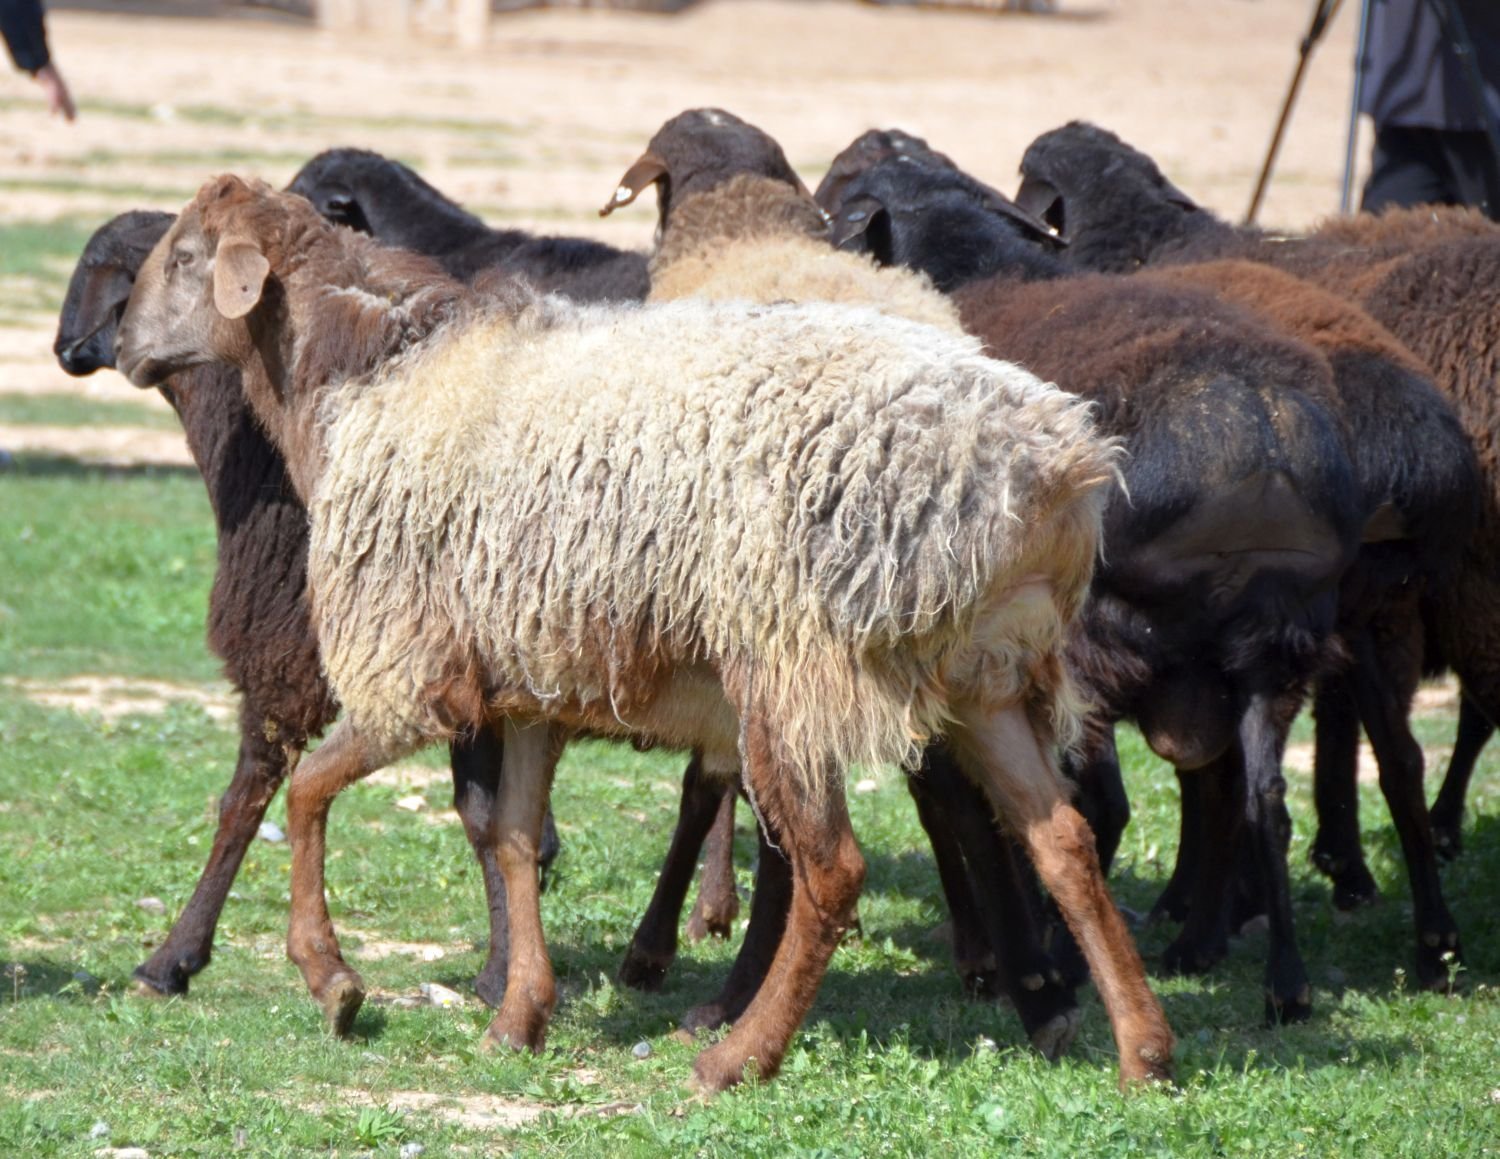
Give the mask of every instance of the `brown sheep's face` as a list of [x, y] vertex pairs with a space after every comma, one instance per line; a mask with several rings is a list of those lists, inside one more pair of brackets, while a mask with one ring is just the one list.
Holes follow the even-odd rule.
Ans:
[[207, 188], [184, 212], [147, 257], [140, 270], [116, 336], [116, 365], [136, 386], [150, 387], [189, 367], [215, 362], [243, 366], [254, 351], [247, 317], [259, 301], [270, 264], [253, 238], [227, 232], [215, 238], [205, 229], [201, 207]]

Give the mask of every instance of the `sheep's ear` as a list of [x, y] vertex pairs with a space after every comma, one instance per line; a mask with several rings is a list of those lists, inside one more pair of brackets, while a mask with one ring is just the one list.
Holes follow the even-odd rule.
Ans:
[[1059, 248], [1066, 248], [1068, 241], [1051, 228], [1045, 220], [988, 186], [976, 182], [981, 192], [982, 202], [986, 210], [995, 215], [1004, 218], [1037, 241]]
[[655, 152], [647, 151], [624, 174], [611, 198], [600, 211], [600, 216], [607, 216], [616, 209], [631, 204], [644, 189], [667, 176], [669, 167]]
[[846, 250], [871, 253], [881, 262], [886, 263], [890, 257], [889, 251], [890, 219], [888, 210], [878, 198], [870, 195], [859, 195], [845, 202], [833, 222], [831, 239], [835, 247]]
[[256, 306], [261, 297], [264, 282], [269, 272], [269, 262], [255, 243], [243, 237], [229, 236], [220, 240], [216, 252], [213, 278], [215, 307], [224, 318], [235, 319], [243, 317]]

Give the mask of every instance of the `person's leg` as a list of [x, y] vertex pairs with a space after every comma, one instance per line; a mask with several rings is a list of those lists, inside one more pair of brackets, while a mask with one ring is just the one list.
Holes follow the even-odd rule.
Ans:
[[1375, 212], [1392, 207], [1407, 207], [1422, 204], [1453, 204], [1457, 200], [1440, 140], [1443, 134], [1436, 130], [1390, 126], [1377, 127], [1370, 175], [1365, 186], [1360, 206], [1361, 212]]

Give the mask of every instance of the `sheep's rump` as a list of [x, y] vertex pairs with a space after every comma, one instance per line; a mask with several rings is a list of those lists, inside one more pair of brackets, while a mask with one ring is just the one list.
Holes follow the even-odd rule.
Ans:
[[[312, 507], [311, 583], [326, 665], [338, 695], [360, 727], [401, 746], [450, 733], [433, 690], [473, 681], [492, 706], [523, 705], [567, 720], [604, 711], [619, 729], [676, 744], [702, 742], [651, 715], [651, 699], [668, 680], [695, 673], [775, 712], [788, 755], [810, 778], [831, 764], [905, 759], [922, 728], [925, 691], [940, 687], [956, 657], [987, 681], [994, 663], [961, 659], [976, 618], [1041, 573], [1064, 589], [1086, 589], [1113, 448], [1094, 439], [1086, 405], [1018, 368], [980, 356], [975, 341], [863, 309], [826, 306], [747, 307], [688, 303], [603, 311], [544, 299], [515, 318], [484, 319], [450, 331], [369, 386], [346, 386], [329, 400], [330, 460]], [[986, 648], [1006, 655], [1007, 679], [1023, 690], [1037, 650], [1055, 650], [1052, 634], [1018, 626], [1011, 640], [985, 615]], [[1068, 576], [1045, 570], [1064, 534], [1083, 544]]]

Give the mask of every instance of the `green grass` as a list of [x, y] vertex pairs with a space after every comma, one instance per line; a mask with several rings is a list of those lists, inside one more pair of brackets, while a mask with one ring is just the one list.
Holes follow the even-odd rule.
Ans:
[[[1272, 1032], [1260, 1026], [1263, 937], [1245, 937], [1210, 978], [1155, 980], [1179, 1039], [1180, 1092], [1119, 1097], [1108, 1021], [1091, 992], [1073, 1056], [1052, 1067], [1029, 1054], [1010, 1010], [963, 1001], [934, 928], [944, 919], [937, 882], [905, 792], [892, 773], [850, 804], [871, 869], [860, 908], [864, 935], [842, 947], [780, 1078], [701, 1103], [686, 1088], [693, 1050], [669, 1037], [679, 1013], [715, 989], [734, 946], [686, 947], [660, 995], [617, 990], [612, 972], [648, 896], [671, 825], [682, 758], [593, 742], [569, 750], [554, 799], [565, 847], [543, 906], [563, 999], [539, 1057], [478, 1054], [487, 1014], [475, 1001], [455, 1010], [367, 1003], [351, 1042], [330, 1041], [283, 952], [288, 846], [255, 842], [224, 913], [214, 962], [185, 998], [150, 1002], [129, 994], [129, 973], [163, 935], [198, 878], [236, 737], [189, 705], [113, 721], [33, 704], [11, 680], [98, 673], [196, 683], [213, 679], [218, 665], [200, 643], [214, 544], [201, 484], [187, 472], [101, 472], [23, 455], [0, 479], [0, 963], [25, 969], [0, 974], [0, 1155], [87, 1156], [106, 1144], [89, 1133], [102, 1120], [111, 1146], [143, 1146], [154, 1156], [395, 1155], [403, 1142], [421, 1142], [427, 1154], [801, 1156], [930, 1155], [1403, 1156], [1500, 1154], [1500, 925], [1490, 917], [1500, 869], [1500, 774], [1489, 760], [1476, 781], [1468, 853], [1444, 873], [1449, 899], [1467, 936], [1467, 994], [1454, 1000], [1408, 991], [1411, 927], [1400, 852], [1377, 792], [1362, 790], [1372, 867], [1387, 900], [1347, 919], [1331, 914], [1327, 888], [1305, 863], [1310, 808], [1305, 780], [1294, 781], [1294, 897], [1317, 1010], [1311, 1024]], [[395, 807], [408, 790], [368, 783], [346, 793], [333, 809], [329, 901], [347, 947], [378, 938], [444, 947], [441, 960], [399, 955], [360, 965], [379, 994], [412, 994], [427, 980], [465, 991], [482, 958], [484, 908], [478, 876], [441, 780], [420, 790], [429, 808], [419, 816]], [[1175, 778], [1127, 732], [1123, 744], [1136, 815], [1123, 843], [1115, 887], [1125, 905], [1145, 909], [1165, 880], [1176, 842]], [[523, 1127], [465, 1126], [430, 1106], [412, 1110], [412, 1092], [544, 1109]], [[1172, 931], [1149, 927], [1138, 935], [1149, 961]], [[1452, 721], [1423, 721], [1424, 741], [1446, 742]], [[742, 815], [738, 864], [748, 868], [754, 842]], [[165, 902], [165, 916], [134, 904], [149, 895]]]
[[128, 403], [102, 402], [72, 395], [0, 393], [0, 422], [65, 426], [82, 426], [97, 425], [138, 427], [167, 431], [181, 430], [181, 426], [174, 413], [157, 407]]

